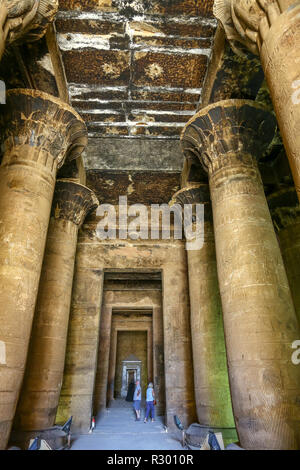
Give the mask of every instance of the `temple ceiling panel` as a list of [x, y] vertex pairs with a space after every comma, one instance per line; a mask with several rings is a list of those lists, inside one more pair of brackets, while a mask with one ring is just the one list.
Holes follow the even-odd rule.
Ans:
[[217, 23], [212, 14], [213, 1], [177, 0], [102, 0], [61, 0], [56, 22], [57, 37], [66, 73], [71, 102], [87, 123], [90, 137], [160, 138], [177, 139], [184, 125], [197, 110], [212, 48], [213, 40]]

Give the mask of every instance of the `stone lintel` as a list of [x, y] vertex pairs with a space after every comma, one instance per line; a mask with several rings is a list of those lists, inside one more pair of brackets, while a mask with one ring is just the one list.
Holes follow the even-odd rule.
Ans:
[[88, 213], [94, 210], [98, 207], [99, 203], [93, 191], [86, 187], [76, 182], [65, 179], [59, 179], [56, 184], [52, 206], [51, 216], [57, 219], [69, 220], [80, 227]]
[[70, 161], [79, 157], [87, 145], [87, 130], [84, 122], [77, 112], [70, 106], [59, 99], [40, 91], [31, 89], [16, 89], [7, 91], [7, 104], [2, 106], [2, 112], [0, 118], [0, 126], [2, 129], [2, 140], [4, 144], [4, 152], [10, 151], [14, 148], [21, 147], [27, 145], [32, 148], [50, 153], [53, 159], [57, 161], [57, 167], [60, 168], [66, 160]]
[[277, 191], [269, 195], [267, 199], [270, 211], [273, 221], [275, 228], [278, 232], [283, 229], [300, 222], [300, 206], [298, 198], [297, 193], [294, 187], [289, 187]]
[[233, 163], [242, 165], [253, 165], [253, 158], [260, 159], [273, 139], [276, 127], [276, 120], [273, 114], [268, 111], [259, 104], [250, 100], [225, 100], [207, 106], [197, 113], [186, 125], [181, 136], [182, 148], [187, 159], [198, 158], [206, 171], [210, 174]]

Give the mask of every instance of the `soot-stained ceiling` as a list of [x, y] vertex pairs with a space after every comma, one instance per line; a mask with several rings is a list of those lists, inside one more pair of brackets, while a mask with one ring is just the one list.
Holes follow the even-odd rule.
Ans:
[[82, 0], [61, 0], [56, 22], [57, 37], [62, 56], [69, 88], [71, 103], [87, 122], [90, 137], [166, 139], [178, 139], [184, 125], [195, 112], [198, 106], [210, 56], [217, 22], [212, 15], [213, 0]]

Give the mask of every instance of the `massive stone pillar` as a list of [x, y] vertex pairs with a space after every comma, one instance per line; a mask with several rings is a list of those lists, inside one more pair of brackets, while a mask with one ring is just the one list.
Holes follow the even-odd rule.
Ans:
[[291, 168], [297, 192], [300, 200], [300, 64], [299, 60], [300, 38], [300, 0], [215, 0], [214, 11], [215, 15], [222, 23], [228, 38], [234, 50], [241, 54], [241, 46], [245, 46], [255, 53], [259, 54], [270, 92], [277, 119]]
[[163, 315], [165, 378], [166, 410], [166, 423], [169, 428], [174, 428], [174, 415], [178, 415], [186, 427], [195, 421], [196, 415], [193, 376], [192, 345], [191, 338], [190, 313], [188, 291], [188, 284], [186, 263], [184, 250], [178, 250], [170, 251], [170, 257], [163, 266]]
[[1, 107], [0, 124], [2, 129], [3, 155], [0, 170], [0, 345], [1, 352], [0, 359], [0, 448], [5, 448], [8, 439], [23, 376], [43, 257], [57, 170], [64, 162], [66, 158], [71, 159], [80, 155], [87, 142], [86, 129], [83, 121], [73, 109], [59, 100], [39, 91], [18, 89], [9, 91], [7, 97], [7, 104]]
[[45, 34], [48, 24], [53, 21], [58, 9], [58, 0], [2, 0], [0, 6], [0, 61], [6, 46], [15, 43], [21, 43], [24, 41], [29, 41], [29, 42], [37, 40]]
[[110, 343], [109, 365], [108, 377], [107, 390], [107, 401], [108, 407], [114, 399], [115, 378], [116, 368], [117, 343], [117, 339], [118, 333], [116, 329], [112, 329], [111, 344]]
[[[182, 189], [173, 196], [172, 203], [180, 204], [183, 209], [185, 205], [195, 206], [195, 204], [204, 204], [204, 245], [198, 249], [187, 249], [191, 322], [195, 395], [198, 420], [200, 424], [210, 426], [228, 428], [235, 428], [233, 417], [229, 385], [223, 325], [222, 312], [217, 273], [215, 247], [210, 197], [208, 183]], [[195, 225], [192, 232], [196, 233]]]
[[107, 403], [107, 389], [109, 369], [109, 360], [111, 337], [112, 309], [112, 307], [108, 300], [110, 293], [105, 292], [104, 294], [103, 305], [100, 324], [99, 343], [99, 349], [97, 359], [97, 371], [94, 394], [94, 415], [100, 415], [106, 409]]
[[280, 250], [273, 226], [256, 160], [266, 149], [273, 137], [275, 126], [275, 118], [254, 102], [242, 100], [228, 100], [211, 105], [203, 109], [190, 120], [183, 133], [183, 146], [188, 157], [192, 154], [198, 156], [208, 173], [213, 213], [218, 275], [223, 312], [225, 336], [232, 401], [237, 429], [242, 446], [249, 449], [297, 449], [300, 445], [299, 426], [300, 368], [291, 362], [293, 340], [300, 339], [300, 333]]
[[56, 423], [63, 423], [73, 415], [72, 429], [88, 431], [90, 426], [92, 414], [94, 389], [98, 354], [99, 331], [103, 288], [103, 271], [99, 269], [93, 269], [85, 267], [84, 256], [78, 257], [78, 252], [76, 258], [71, 308], [63, 382], [56, 419]]
[[285, 188], [273, 193], [268, 197], [268, 202], [274, 225], [276, 230], [287, 275], [296, 312], [299, 321], [300, 323], [300, 291], [299, 287], [300, 283], [300, 207], [296, 192], [294, 188]]
[[73, 279], [78, 230], [88, 213], [97, 207], [98, 202], [93, 192], [83, 185], [66, 180], [57, 180], [54, 196], [43, 264], [26, 368], [24, 380], [16, 413], [14, 427], [19, 430], [29, 431], [43, 429], [53, 426], [55, 420], [63, 377], [67, 336]]
[[162, 309], [160, 305], [153, 307], [153, 377], [155, 389], [157, 400], [156, 412], [159, 417], [165, 413], [165, 385], [164, 362], [164, 348], [163, 325], [163, 318]]

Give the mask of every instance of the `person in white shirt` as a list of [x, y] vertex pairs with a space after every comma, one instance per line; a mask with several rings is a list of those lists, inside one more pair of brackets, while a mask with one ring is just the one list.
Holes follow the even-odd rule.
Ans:
[[150, 413], [151, 411], [152, 422], [156, 421], [155, 420], [155, 393], [153, 388], [153, 384], [154, 383], [150, 382], [147, 389], [146, 394], [146, 413], [144, 421], [144, 423], [146, 423]]
[[142, 393], [140, 383], [137, 379], [133, 398], [134, 404], [134, 408], [136, 415], [136, 421], [140, 421], [141, 407], [141, 399]]

